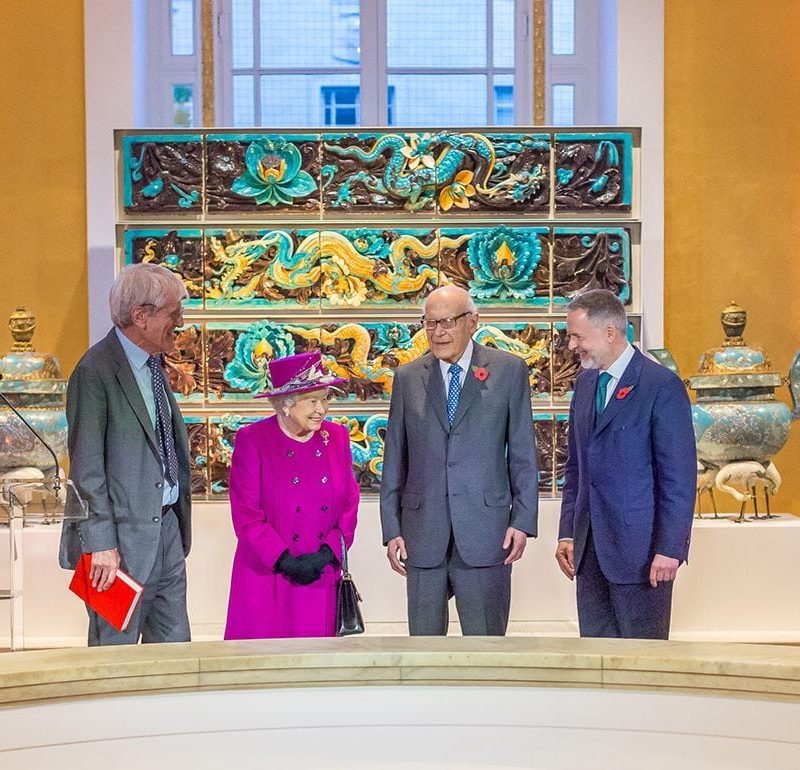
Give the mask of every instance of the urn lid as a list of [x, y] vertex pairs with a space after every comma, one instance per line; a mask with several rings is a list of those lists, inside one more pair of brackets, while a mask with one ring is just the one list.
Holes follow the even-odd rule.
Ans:
[[62, 379], [58, 362], [54, 356], [38, 352], [33, 347], [32, 340], [36, 327], [36, 318], [23, 307], [18, 307], [10, 316], [8, 324], [13, 340], [11, 351], [0, 357], [0, 392], [7, 394], [63, 394], [66, 389], [66, 381]]
[[782, 376], [772, 370], [771, 362], [763, 348], [746, 345], [743, 336], [747, 320], [747, 312], [734, 301], [721, 312], [721, 323], [726, 336], [720, 347], [712, 348], [703, 353], [700, 360], [698, 374], [690, 378], [689, 383], [692, 389], [755, 387], [776, 387], [782, 384]]

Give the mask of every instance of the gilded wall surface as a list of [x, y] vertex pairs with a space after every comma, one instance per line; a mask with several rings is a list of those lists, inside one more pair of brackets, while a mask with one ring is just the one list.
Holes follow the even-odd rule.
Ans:
[[420, 321], [422, 301], [435, 287], [453, 283], [468, 290], [481, 311], [476, 341], [520, 355], [529, 367], [543, 496], [556, 496], [563, 479], [568, 408], [578, 364], [567, 348], [564, 309], [571, 296], [590, 287], [615, 291], [631, 313], [630, 339], [638, 340], [641, 310], [638, 290], [639, 232], [637, 188], [639, 132], [635, 129], [557, 131], [537, 128], [511, 132], [434, 130], [341, 133], [297, 132], [118, 132], [118, 266], [139, 262], [163, 264], [182, 278], [190, 297], [176, 352], [168, 361], [168, 376], [186, 417], [193, 457], [193, 491], [198, 495], [224, 495], [236, 432], [240, 426], [265, 416], [265, 403], [253, 397], [269, 388], [269, 359], [318, 348], [327, 366], [348, 380], [344, 395], [332, 408], [330, 418], [349, 427], [356, 474], [364, 491], [379, 490], [385, 429], [394, 369], [426, 353], [427, 343]]

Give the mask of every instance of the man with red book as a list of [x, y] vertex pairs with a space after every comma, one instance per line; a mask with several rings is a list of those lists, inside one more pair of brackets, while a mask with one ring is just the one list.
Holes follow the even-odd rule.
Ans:
[[186, 603], [185, 559], [191, 543], [191, 502], [188, 438], [180, 412], [164, 375], [162, 356], [175, 348], [175, 329], [182, 325], [182, 302], [188, 294], [180, 279], [165, 267], [141, 263], [122, 270], [110, 290], [110, 309], [114, 326], [105, 338], [86, 351], [70, 378], [67, 393], [69, 436], [70, 476], [89, 508], [88, 520], [65, 522], [61, 537], [60, 566], [74, 570], [84, 552], [91, 554], [90, 581], [100, 593], [111, 588], [119, 568], [144, 586], [140, 600], [125, 630], [119, 631], [87, 605], [89, 616], [88, 644], [102, 645], [189, 641], [190, 634]]

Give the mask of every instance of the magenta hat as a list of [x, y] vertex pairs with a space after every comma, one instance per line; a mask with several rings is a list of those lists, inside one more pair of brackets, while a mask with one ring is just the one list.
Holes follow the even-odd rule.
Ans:
[[346, 383], [346, 379], [337, 377], [329, 372], [323, 366], [320, 351], [313, 351], [269, 361], [268, 364], [272, 389], [265, 393], [256, 395], [255, 398], [275, 397], [285, 395], [292, 395], [323, 388], [338, 387]]

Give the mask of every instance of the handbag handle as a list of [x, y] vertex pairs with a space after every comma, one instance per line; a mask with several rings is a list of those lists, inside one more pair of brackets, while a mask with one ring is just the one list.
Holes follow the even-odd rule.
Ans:
[[342, 566], [343, 578], [349, 578], [350, 576], [348, 566], [348, 558], [347, 549], [343, 533], [340, 528], [339, 531], [341, 545], [342, 559]]

